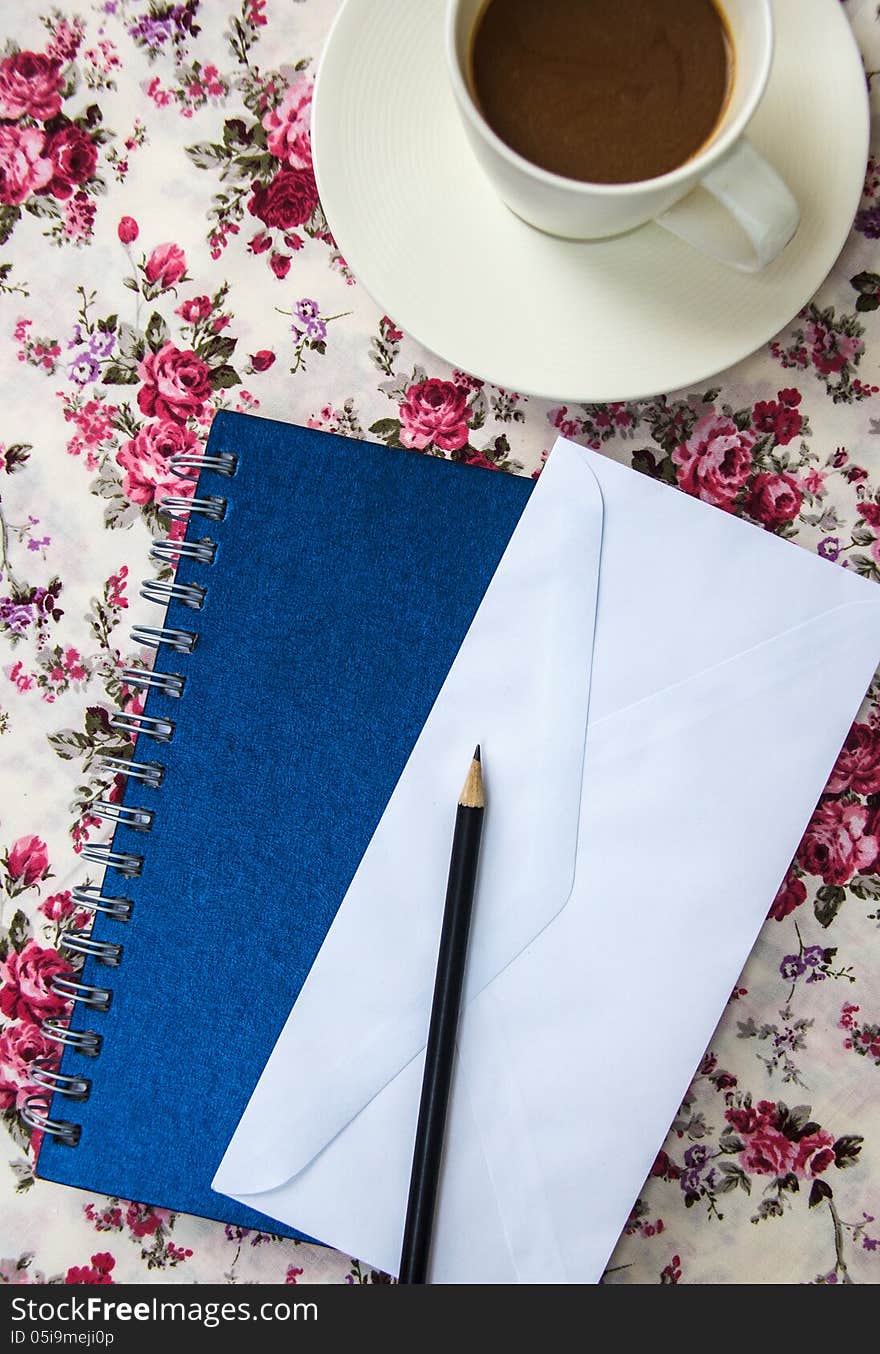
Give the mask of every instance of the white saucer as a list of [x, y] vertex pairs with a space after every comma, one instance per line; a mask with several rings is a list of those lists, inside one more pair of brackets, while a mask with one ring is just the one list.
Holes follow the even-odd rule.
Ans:
[[442, 32], [444, 0], [347, 0], [334, 23], [318, 72], [313, 115], [313, 150], [319, 190], [329, 225], [346, 260], [370, 295], [402, 328], [452, 364], [508, 389], [553, 399], [634, 399], [701, 382], [757, 349], [790, 321], [827, 276], [847, 237], [862, 189], [868, 146], [868, 104], [861, 59], [839, 0], [776, 0], [776, 58], [768, 90], [750, 129], [750, 137], [789, 182], [803, 213], [797, 236], [780, 258], [760, 275], [746, 276], [706, 258], [653, 224], [613, 240], [582, 243], [554, 239], [523, 224], [501, 204], [472, 157], [448, 86]]

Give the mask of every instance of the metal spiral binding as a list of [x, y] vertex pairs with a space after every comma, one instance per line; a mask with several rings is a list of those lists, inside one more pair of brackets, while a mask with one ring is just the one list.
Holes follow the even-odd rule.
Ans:
[[112, 896], [106, 896], [101, 893], [100, 889], [94, 886], [78, 886], [71, 890], [72, 900], [79, 906], [95, 913], [102, 913], [115, 920], [127, 922], [130, 918], [133, 907], [132, 900], [124, 897]]
[[134, 626], [131, 631], [131, 639], [135, 642], [151, 648], [158, 649], [164, 644], [176, 652], [187, 653], [192, 652], [199, 637], [195, 633], [174, 628]]
[[172, 600], [178, 600], [190, 609], [199, 610], [203, 606], [206, 589], [200, 585], [193, 583], [175, 583], [150, 579], [145, 581], [140, 590], [140, 596], [146, 600], [165, 606]]
[[216, 550], [216, 542], [206, 538], [196, 541], [177, 541], [166, 538], [155, 538], [151, 544], [150, 557], [158, 562], [176, 564], [179, 560], [186, 559], [202, 563], [213, 563]]
[[91, 937], [72, 932], [64, 935], [60, 942], [63, 947], [75, 953], [93, 957], [100, 963], [109, 967], [118, 967], [121, 960], [123, 949], [122, 945], [111, 942], [98, 940]]
[[99, 764], [104, 768], [142, 782], [152, 788], [158, 788], [164, 778], [164, 767], [158, 762], [141, 763], [124, 758], [102, 753], [99, 757]]
[[93, 985], [80, 983], [76, 981], [56, 975], [50, 982], [50, 991], [62, 998], [81, 1004], [94, 1010], [104, 1012], [109, 1009], [112, 998], [112, 990]]
[[112, 728], [132, 734], [136, 737], [142, 734], [156, 741], [163, 742], [170, 742], [173, 736], [175, 727], [174, 722], [163, 717], [149, 716], [143, 714], [135, 715], [122, 712], [112, 714], [110, 718], [110, 724]]
[[88, 1098], [91, 1084], [89, 1079], [76, 1076], [69, 1076], [42, 1066], [33, 1066], [31, 1074], [34, 1084], [39, 1085], [42, 1089], [76, 1100], [82, 1101]]
[[75, 1147], [79, 1143], [81, 1135], [81, 1126], [64, 1120], [52, 1119], [49, 1114], [50, 1100], [48, 1096], [38, 1094], [27, 1097], [21, 1112], [21, 1118], [33, 1130], [49, 1134], [62, 1145]]
[[237, 468], [238, 458], [234, 453], [220, 452], [214, 455], [203, 456], [179, 454], [169, 458], [169, 465], [173, 472], [182, 478], [197, 479], [202, 470], [227, 476], [233, 476]]
[[132, 853], [114, 851], [110, 845], [99, 843], [88, 843], [81, 849], [81, 855], [83, 859], [102, 866], [111, 868], [128, 877], [135, 877], [140, 875], [144, 857]]
[[156, 501], [157, 509], [173, 517], [191, 515], [199, 515], [211, 520], [222, 521], [226, 514], [227, 500], [216, 495], [190, 498], [182, 496], [166, 496]]
[[185, 685], [185, 677], [181, 674], [158, 672], [149, 669], [133, 668], [123, 668], [120, 672], [120, 678], [128, 686], [146, 690], [155, 689], [168, 696], [178, 698], [182, 695]]
[[149, 831], [155, 818], [152, 810], [132, 807], [104, 800], [95, 800], [91, 807], [91, 813], [103, 820], [110, 821], [127, 827], [134, 831], [145, 832]]
[[98, 1033], [91, 1030], [81, 1030], [73, 1029], [59, 1021], [51, 1020], [47, 1018], [42, 1021], [42, 1031], [47, 1038], [56, 1043], [89, 1057], [97, 1056], [104, 1038]]
[[[59, 1072], [37, 1059], [31, 1078], [41, 1091], [26, 1098], [20, 1117], [34, 1130], [49, 1134], [65, 1146], [77, 1146], [83, 1133], [80, 1125], [51, 1116], [51, 1098], [55, 1095], [81, 1101], [89, 1098], [90, 1079]], [[104, 1038], [97, 1030], [72, 1028], [65, 1020], [45, 1018], [40, 1027], [48, 1040], [75, 1054], [93, 1058], [99, 1056]], [[113, 995], [110, 989], [56, 973], [48, 989], [64, 1001], [102, 1014], [109, 1009]], [[175, 566], [182, 560], [212, 565], [218, 545], [210, 539], [173, 541], [165, 538], [152, 541], [151, 558]], [[103, 893], [99, 887], [88, 884], [72, 888], [71, 896], [77, 907], [125, 924], [132, 916], [133, 900]], [[207, 589], [199, 583], [147, 579], [140, 596], [164, 606], [175, 601], [193, 610], [201, 610]], [[175, 722], [165, 717], [119, 711], [111, 716], [110, 725], [123, 733], [168, 743], [175, 733]], [[59, 944], [66, 950], [111, 968], [123, 962], [123, 945], [72, 931], [63, 935]], [[130, 687], [178, 698], [184, 693], [185, 675], [135, 667], [121, 668], [120, 681]], [[157, 761], [137, 761], [102, 752], [97, 759], [104, 770], [127, 777], [151, 789], [160, 788], [166, 768]], [[132, 642], [158, 650], [164, 645], [178, 653], [191, 653], [199, 636], [181, 628], [136, 626], [131, 631]], [[175, 456], [168, 463], [180, 478], [197, 480], [202, 470], [232, 477], [238, 466], [234, 453], [221, 452], [208, 456]], [[133, 831], [148, 832], [154, 823], [154, 811], [99, 798], [91, 807], [97, 817]], [[114, 844], [86, 843], [81, 852], [84, 859], [129, 877], [140, 876], [144, 858], [132, 852], [114, 850]], [[189, 498], [182, 495], [163, 498], [157, 507], [173, 516], [194, 514], [220, 522], [226, 515], [227, 500], [217, 495]]]

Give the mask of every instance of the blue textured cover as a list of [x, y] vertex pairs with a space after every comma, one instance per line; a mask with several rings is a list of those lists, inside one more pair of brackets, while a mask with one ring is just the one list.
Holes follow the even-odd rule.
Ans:
[[174, 739], [168, 746], [140, 737], [134, 756], [166, 764], [165, 783], [155, 792], [129, 780], [124, 802], [156, 810], [149, 835], [118, 827], [114, 847], [145, 855], [142, 877], [129, 880], [108, 869], [103, 891], [135, 900], [130, 923], [97, 917], [93, 934], [125, 945], [118, 970], [87, 960], [82, 980], [114, 989], [112, 1005], [104, 1015], [76, 1006], [72, 1023], [105, 1035], [97, 1060], [66, 1051], [62, 1071], [93, 1078], [91, 1096], [80, 1105], [55, 1096], [53, 1114], [82, 1124], [80, 1145], [68, 1148], [47, 1137], [39, 1154], [38, 1175], [82, 1188], [274, 1232], [290, 1231], [212, 1191], [209, 1184], [531, 492], [531, 481], [243, 415], [219, 413], [207, 449], [236, 451], [240, 460], [234, 479], [203, 472], [197, 491], [229, 498], [224, 522], [190, 519], [188, 539], [209, 535], [219, 543], [213, 566], [182, 562], [177, 577], [207, 585], [205, 607], [198, 613], [172, 602], [165, 624], [200, 632], [192, 655], [160, 651], [156, 668], [186, 674], [186, 689], [179, 700], [149, 694], [146, 712], [176, 720]]

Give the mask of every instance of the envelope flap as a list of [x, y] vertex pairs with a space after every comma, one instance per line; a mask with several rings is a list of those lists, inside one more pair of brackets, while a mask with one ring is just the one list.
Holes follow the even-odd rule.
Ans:
[[[258, 1193], [299, 1172], [425, 1045], [456, 799], [475, 744], [482, 744], [489, 805], [482, 848], [479, 897], [470, 944], [467, 995], [480, 990], [538, 935], [566, 903], [574, 876], [604, 511], [597, 480], [578, 449], [561, 443], [550, 458], [518, 524], [215, 1178], [214, 1189]], [[491, 799], [494, 780], [518, 791]], [[400, 956], [390, 974], [388, 954]]]

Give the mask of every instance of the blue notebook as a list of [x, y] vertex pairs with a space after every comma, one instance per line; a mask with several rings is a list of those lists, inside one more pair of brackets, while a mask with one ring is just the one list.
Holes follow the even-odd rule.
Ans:
[[52, 1103], [34, 1111], [50, 1120], [37, 1165], [41, 1178], [266, 1231], [299, 1234], [210, 1190], [214, 1173], [530, 495], [531, 481], [266, 420], [220, 412], [214, 422], [195, 495], [206, 511], [223, 510], [222, 521], [191, 513], [183, 551], [207, 558], [182, 558], [174, 582], [182, 585], [154, 626], [163, 631], [154, 669], [166, 689], [150, 687], [112, 846], [115, 864], [85, 897], [95, 905], [95, 948], [77, 975], [70, 1038]]

